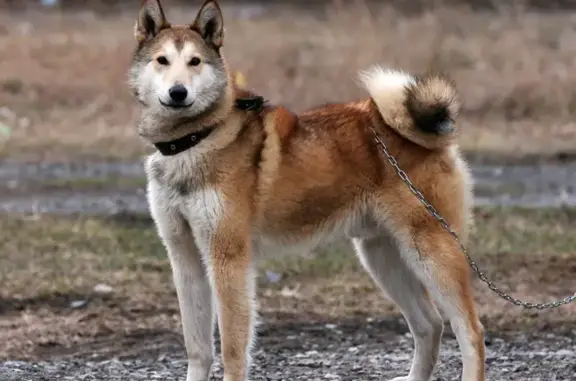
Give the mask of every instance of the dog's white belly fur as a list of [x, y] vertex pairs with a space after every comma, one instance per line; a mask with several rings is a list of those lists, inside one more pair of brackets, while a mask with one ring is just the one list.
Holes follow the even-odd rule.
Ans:
[[[343, 238], [366, 238], [374, 236], [383, 232], [378, 227], [375, 221], [366, 213], [350, 211], [347, 218], [343, 220], [321, 226], [311, 235], [303, 236], [296, 232], [292, 233], [288, 231], [277, 234], [270, 232], [257, 232], [253, 235], [254, 249], [255, 258], [272, 257], [294, 254], [306, 254], [319, 247], [326, 245]], [[335, 211], [337, 207], [335, 204]]]

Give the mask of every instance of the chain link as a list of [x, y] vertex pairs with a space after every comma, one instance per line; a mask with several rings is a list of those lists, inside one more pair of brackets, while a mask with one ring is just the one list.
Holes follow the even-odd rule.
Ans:
[[390, 163], [395, 169], [398, 175], [406, 184], [414, 195], [419, 199], [429, 212], [440, 224], [447, 232], [451, 234], [460, 247], [468, 262], [481, 281], [485, 283], [490, 289], [502, 298], [509, 302], [527, 309], [536, 309], [540, 310], [560, 307], [560, 306], [568, 304], [576, 300], [576, 293], [561, 300], [547, 303], [535, 303], [525, 302], [513, 297], [500, 289], [492, 282], [488, 279], [475, 262], [469, 255], [466, 249], [462, 243], [459, 236], [450, 226], [447, 222], [425, 198], [421, 192], [413, 184], [406, 173], [400, 168], [396, 159], [390, 153], [386, 145], [373, 127], [370, 127], [374, 135], [375, 140], [380, 147]]

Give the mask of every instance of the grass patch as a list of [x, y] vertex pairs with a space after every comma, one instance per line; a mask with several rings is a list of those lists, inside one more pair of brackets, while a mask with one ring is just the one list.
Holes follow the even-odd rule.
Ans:
[[[476, 209], [474, 230], [468, 246], [470, 254], [474, 257], [500, 256], [517, 254], [550, 256], [566, 254], [576, 254], [576, 236], [571, 232], [576, 231], [576, 210], [571, 208], [561, 209], [535, 209], [515, 208], [484, 207]], [[352, 249], [348, 243], [336, 243], [329, 247], [317, 250], [313, 255], [286, 257], [265, 261], [264, 267], [290, 276], [307, 277], [329, 277], [338, 274], [362, 271], [361, 266], [352, 253]]]
[[0, 251], [0, 282], [3, 286], [2, 294], [12, 297], [30, 297], [35, 295], [89, 291], [97, 284], [104, 283], [122, 289], [141, 288], [145, 293], [151, 277], [164, 281], [168, 279], [169, 265], [162, 246], [151, 225], [144, 227], [138, 225], [134, 227], [101, 219], [76, 219], [61, 217], [27, 217], [1, 216], [0, 221], [0, 239], [2, 243]]
[[[4, 214], [0, 218], [0, 341], [4, 344], [0, 352], [0, 359], [25, 359], [79, 352], [94, 353], [90, 344], [106, 338], [114, 342], [124, 337], [143, 332], [181, 332], [180, 317], [168, 259], [150, 220], [145, 217], [124, 216], [111, 219], [46, 216], [30, 217]], [[564, 296], [573, 291], [576, 268], [576, 242], [572, 233], [576, 227], [576, 211], [572, 209], [540, 210], [481, 208], [477, 210], [476, 227], [469, 250], [489, 277], [516, 296], [532, 301], [546, 301]], [[360, 266], [347, 245], [337, 243], [308, 256], [298, 255], [266, 260], [260, 263], [260, 268], [282, 275], [281, 281], [270, 282], [262, 275], [259, 290], [260, 310], [263, 316], [271, 317], [297, 313], [304, 319], [392, 314], [399, 314], [393, 304], [387, 301]], [[576, 308], [571, 306], [543, 314], [513, 308], [495, 296], [483, 285], [476, 285], [475, 290], [480, 313], [490, 329], [530, 327], [573, 327], [572, 317]], [[103, 296], [93, 289], [100, 284], [111, 286], [111, 292]], [[78, 301], [87, 303], [78, 308], [72, 306]]]
[[477, 211], [475, 215], [476, 225], [470, 246], [472, 251], [480, 255], [501, 254], [558, 255], [569, 253], [576, 254], [576, 237], [573, 233], [576, 229], [576, 210], [571, 208], [534, 210], [519, 208], [508, 209], [492, 208], [484, 208]]
[[[161, 285], [162, 289], [170, 288], [169, 262], [151, 221], [118, 220], [94, 218], [87, 219], [49, 216], [29, 217], [5, 215], [0, 218], [0, 281], [3, 285], [2, 293], [27, 297], [37, 294], [58, 292], [63, 293], [82, 290], [90, 290], [95, 284], [104, 283], [120, 288], [145, 287], [158, 288], [149, 284], [152, 278], [168, 283]], [[482, 261], [482, 257], [521, 255], [550, 257], [576, 253], [576, 237], [570, 233], [576, 230], [576, 211], [572, 209], [554, 209], [532, 210], [516, 208], [479, 208], [476, 212], [476, 225], [469, 248], [472, 255]], [[361, 268], [347, 243], [338, 242], [308, 255], [285, 256], [263, 260], [260, 264], [261, 268], [281, 274], [286, 278], [309, 279], [328, 278], [350, 274], [361, 273]]]
[[[524, 301], [539, 303], [558, 300], [574, 293], [574, 280], [576, 276], [576, 238], [573, 233], [576, 229], [576, 209], [538, 209], [482, 207], [476, 209], [475, 226], [468, 247], [469, 253], [489, 279], [503, 290]], [[264, 292], [263, 312], [302, 310], [317, 316], [381, 315], [385, 313], [399, 313], [395, 306], [383, 297], [380, 291], [363, 269], [347, 244], [342, 243], [317, 251], [316, 255], [287, 257], [265, 262], [263, 268], [285, 275], [283, 281], [276, 284], [268, 285]], [[534, 310], [528, 311], [513, 306], [497, 296], [473, 274], [474, 290], [480, 315], [490, 329], [508, 329], [564, 327], [572, 329], [574, 321], [569, 317], [576, 312], [576, 304], [558, 309], [543, 312]]]

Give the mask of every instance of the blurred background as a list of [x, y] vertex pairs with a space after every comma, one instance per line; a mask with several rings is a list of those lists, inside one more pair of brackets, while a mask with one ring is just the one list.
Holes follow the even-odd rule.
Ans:
[[[576, 21], [570, 7], [571, 1], [510, 1], [456, 0], [443, 2], [422, 0], [368, 1], [223, 1], [227, 33], [225, 51], [231, 66], [247, 75], [250, 85], [275, 103], [280, 101], [298, 110], [326, 101], [341, 101], [365, 95], [355, 81], [356, 72], [375, 64], [418, 72], [437, 70], [448, 73], [456, 82], [464, 100], [462, 145], [467, 151], [492, 156], [521, 156], [548, 155], [565, 157], [574, 155], [576, 98], [575, 91]], [[1, 151], [12, 158], [60, 160], [70, 155], [117, 159], [133, 159], [141, 154], [141, 144], [133, 135], [134, 107], [125, 83], [133, 44], [132, 29], [139, 1], [75, 0], [0, 0], [3, 5], [0, 26], [2, 49], [0, 101], [3, 106], [0, 119], [11, 128], [12, 140]], [[197, 1], [164, 1], [171, 22], [191, 23], [195, 15]]]
[[[138, 110], [127, 89], [127, 72], [134, 47], [133, 30], [140, 1], [90, 0], [0, 0], [0, 343], [0, 378], [26, 373], [31, 362], [76, 359], [86, 369], [85, 359], [182, 358], [183, 354], [178, 311], [168, 262], [148, 216], [141, 159], [150, 149], [136, 135], [134, 123]], [[531, 301], [548, 301], [575, 292], [576, 272], [576, 0], [419, 0], [353, 1], [255, 0], [251, 1], [221, 1], [227, 32], [223, 49], [231, 67], [246, 75], [248, 86], [275, 103], [283, 103], [298, 112], [322, 103], [352, 100], [366, 95], [356, 82], [356, 73], [375, 64], [418, 73], [441, 70], [455, 81], [464, 105], [458, 121], [462, 130], [461, 143], [475, 178], [476, 219], [470, 250], [489, 276], [506, 290]], [[333, 348], [334, 367], [356, 379], [400, 375], [408, 371], [409, 357], [387, 358], [389, 371], [382, 368], [384, 359], [369, 360], [367, 353], [382, 350], [378, 341], [384, 336], [396, 347], [411, 351], [406, 324], [359, 267], [346, 244], [338, 243], [315, 253], [265, 261], [261, 264], [260, 291], [264, 343], [276, 349], [277, 363], [293, 361], [295, 352], [320, 365], [309, 372], [325, 371], [327, 360], [301, 348]], [[576, 348], [570, 342], [576, 335], [573, 306], [546, 313], [526, 312], [507, 304], [475, 280], [481, 316], [489, 330], [495, 362], [491, 375], [499, 380], [508, 380], [503, 368], [523, 380], [540, 380], [537, 373], [573, 376]], [[192, 23], [202, 0], [163, 0], [164, 9], [171, 23]], [[531, 350], [538, 354], [538, 345], [572, 351], [552, 358], [529, 357], [528, 342], [537, 343]], [[509, 351], [504, 333], [514, 335], [524, 359], [497, 355]], [[459, 358], [447, 353], [444, 375], [458, 375]], [[65, 375], [78, 376], [80, 371], [67, 363], [54, 371], [54, 380]], [[346, 325], [346, 345], [333, 342], [333, 329]], [[546, 329], [552, 339], [526, 338], [525, 331], [535, 334]], [[285, 339], [300, 334], [308, 328], [300, 345]], [[183, 366], [167, 365], [169, 374], [183, 372]], [[358, 374], [352, 363], [373, 370]], [[258, 361], [274, 363], [260, 351]], [[526, 361], [538, 361], [538, 372]], [[271, 364], [257, 371], [274, 371]], [[280, 371], [291, 375], [289, 364]]]

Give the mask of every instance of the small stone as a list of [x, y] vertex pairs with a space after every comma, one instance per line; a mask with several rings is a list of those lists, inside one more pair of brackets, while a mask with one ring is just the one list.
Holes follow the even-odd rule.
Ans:
[[109, 294], [113, 292], [113, 288], [110, 286], [106, 284], [102, 284], [102, 283], [95, 286], [94, 285], [93, 291], [98, 294]]
[[515, 373], [522, 372], [528, 370], [528, 368], [525, 364], [521, 364], [514, 367], [513, 372], [517, 372]]
[[79, 309], [85, 307], [88, 303], [88, 301], [86, 300], [75, 300], [71, 302], [70, 303], [70, 308], [75, 309]]
[[298, 288], [294, 288], [294, 289], [287, 287], [283, 287], [281, 291], [280, 290], [280, 295], [283, 297], [289, 298], [300, 299], [302, 298], [302, 295], [298, 292]]
[[265, 270], [266, 279], [271, 283], [277, 283], [282, 279], [282, 275], [269, 270]]
[[555, 352], [554, 355], [561, 357], [576, 357], [576, 352], [571, 350], [563, 349]]

